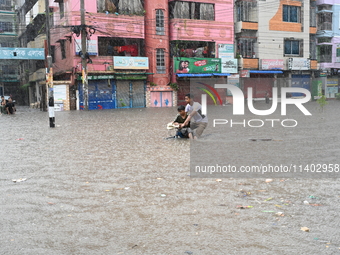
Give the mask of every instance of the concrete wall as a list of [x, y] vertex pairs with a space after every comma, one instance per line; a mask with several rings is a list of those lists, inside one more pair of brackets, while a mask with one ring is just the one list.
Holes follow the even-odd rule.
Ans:
[[[309, 58], [309, 39], [310, 25], [309, 0], [297, 1], [285, 0], [283, 1], [271, 0], [264, 1], [259, 1], [259, 10], [258, 39], [258, 44], [257, 50], [259, 59], [284, 59], [284, 64], [289, 57], [284, 57], [284, 38], [291, 38], [303, 40], [303, 53], [302, 58]], [[301, 18], [302, 23], [298, 23], [282, 22], [282, 9], [284, 4], [287, 5], [302, 6], [303, 10], [303, 15]]]

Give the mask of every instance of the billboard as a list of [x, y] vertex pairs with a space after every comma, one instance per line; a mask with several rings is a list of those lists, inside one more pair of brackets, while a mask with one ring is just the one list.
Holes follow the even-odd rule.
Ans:
[[220, 58], [224, 57], [225, 58], [233, 59], [234, 57], [234, 45], [232, 44], [218, 44], [218, 57]]
[[[96, 40], [86, 40], [87, 42], [87, 51], [89, 55], [98, 55], [98, 41]], [[81, 50], [82, 45], [81, 40], [82, 39], [75, 39], [76, 43], [75, 44], [75, 50], [77, 55], [79, 55], [79, 53]]]
[[217, 58], [179, 58], [175, 57], [174, 60], [174, 67], [175, 73], [221, 73], [221, 59]]
[[310, 68], [310, 59], [304, 58], [289, 58], [288, 61], [288, 69], [291, 70], [309, 70]]
[[115, 56], [114, 55], [113, 60], [114, 69], [149, 69], [149, 65], [148, 58], [146, 57], [127, 57]]
[[221, 60], [222, 69], [222, 73], [238, 73], [238, 63], [237, 59], [233, 59], [222, 57]]
[[262, 59], [261, 62], [261, 69], [264, 70], [283, 70], [284, 68], [284, 63], [283, 59]]

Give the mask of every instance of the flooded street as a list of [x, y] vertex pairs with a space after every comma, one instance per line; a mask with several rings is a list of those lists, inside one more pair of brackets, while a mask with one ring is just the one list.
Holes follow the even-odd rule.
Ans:
[[[182, 139], [163, 139], [169, 135], [165, 125], [174, 119], [177, 112], [176, 108], [155, 108], [56, 112], [56, 129], [49, 128], [48, 113], [19, 106], [15, 116], [0, 115], [1, 144], [0, 187], [1, 197], [0, 254], [176, 254], [340, 254], [340, 190], [337, 178], [274, 178], [266, 183], [266, 178], [190, 178], [190, 141]], [[266, 136], [247, 129], [245, 137], [236, 138], [241, 134], [234, 130], [229, 137], [231, 151], [240, 151], [258, 162], [270, 163], [272, 158], [258, 152], [271, 149], [275, 158], [280, 158], [274, 149], [295, 148], [294, 155], [300, 152], [303, 163], [324, 158], [326, 163], [340, 164], [339, 151], [340, 101], [330, 101], [323, 113], [316, 111], [317, 102], [308, 103], [313, 110], [313, 118], [301, 120], [306, 130], [299, 129], [295, 132], [280, 127], [281, 136], [273, 131], [267, 136], [284, 141], [277, 147], [265, 142], [258, 142], [253, 146], [249, 138]], [[213, 134], [212, 122], [210, 123], [201, 140], [217, 139]], [[230, 160], [234, 162], [241, 158], [235, 154], [230, 154]], [[27, 178], [20, 182], [12, 182], [21, 178]], [[301, 227], [307, 227], [310, 231], [302, 231]], [[289, 163], [289, 155], [284, 158]]]

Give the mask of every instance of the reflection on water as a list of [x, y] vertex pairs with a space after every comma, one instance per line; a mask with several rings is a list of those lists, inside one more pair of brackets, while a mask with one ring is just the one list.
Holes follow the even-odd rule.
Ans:
[[[56, 129], [49, 128], [48, 113], [19, 107], [16, 116], [0, 116], [0, 129], [2, 141], [0, 173], [1, 217], [0, 254], [183, 254], [187, 251], [196, 254], [260, 254], [267, 253], [298, 254], [302, 252], [308, 254], [337, 253], [340, 247], [339, 230], [336, 222], [339, 210], [338, 195], [340, 190], [336, 179], [275, 179], [267, 184], [264, 179], [242, 179], [190, 178], [189, 166], [191, 154], [199, 152], [190, 150], [189, 140], [174, 139], [166, 140], [168, 133], [166, 126], [177, 114], [176, 108], [127, 109], [80, 112], [56, 112]], [[313, 112], [313, 121], [301, 126], [297, 131], [279, 128], [266, 131], [245, 129], [241, 132], [229, 129], [225, 136], [228, 149], [225, 155], [226, 160], [235, 162], [246, 157], [260, 163], [270, 161], [272, 147], [271, 142], [250, 142], [249, 137], [273, 137], [283, 143], [279, 147], [283, 157], [295, 146], [302, 158], [327, 158], [330, 163], [339, 152], [339, 136], [336, 131], [339, 124], [339, 102], [330, 102], [324, 114]], [[210, 124], [199, 142], [210, 141], [212, 145], [200, 154], [208, 153], [219, 139]], [[11, 179], [28, 178], [25, 182], [13, 183]], [[310, 233], [300, 231], [301, 226], [310, 228]], [[319, 206], [305, 205], [304, 200], [308, 201]], [[246, 210], [239, 210], [239, 206], [251, 206]], [[279, 211], [284, 212], [284, 216], [276, 216]], [[328, 248], [322, 241], [329, 241]]]

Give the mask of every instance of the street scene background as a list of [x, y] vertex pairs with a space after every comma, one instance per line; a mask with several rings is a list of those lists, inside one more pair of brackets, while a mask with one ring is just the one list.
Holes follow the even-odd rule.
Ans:
[[[340, 252], [339, 209], [340, 197], [338, 179], [332, 178], [319, 179], [313, 178], [191, 178], [190, 172], [190, 141], [183, 139], [163, 139], [169, 136], [166, 124], [174, 119], [177, 112], [176, 108], [155, 108], [56, 112], [56, 129], [49, 128], [48, 113], [19, 106], [14, 116], [0, 115], [0, 131], [2, 135], [0, 191], [1, 195], [0, 254], [336, 254]], [[318, 111], [318, 105], [315, 101], [307, 104], [316, 116], [303, 122], [307, 131], [302, 139], [291, 130], [284, 136], [277, 135], [276, 139], [282, 139], [282, 149], [289, 142], [299, 149], [302, 156], [314, 146], [313, 140], [322, 141], [324, 137], [327, 144], [315, 144], [317, 152], [320, 147], [320, 155], [316, 154], [315, 159], [330, 152], [333, 157], [336, 148], [334, 144], [340, 140], [334, 121], [339, 124], [339, 101], [330, 101], [322, 113]], [[229, 137], [234, 152], [239, 145], [247, 157], [256, 157], [256, 161], [270, 162], [268, 155], [262, 158], [258, 152], [267, 148], [268, 142], [252, 142], [249, 138], [258, 137], [253, 133], [246, 137]], [[211, 122], [200, 139], [207, 140], [214, 136]], [[319, 124], [317, 128], [313, 128], [315, 117]]]

